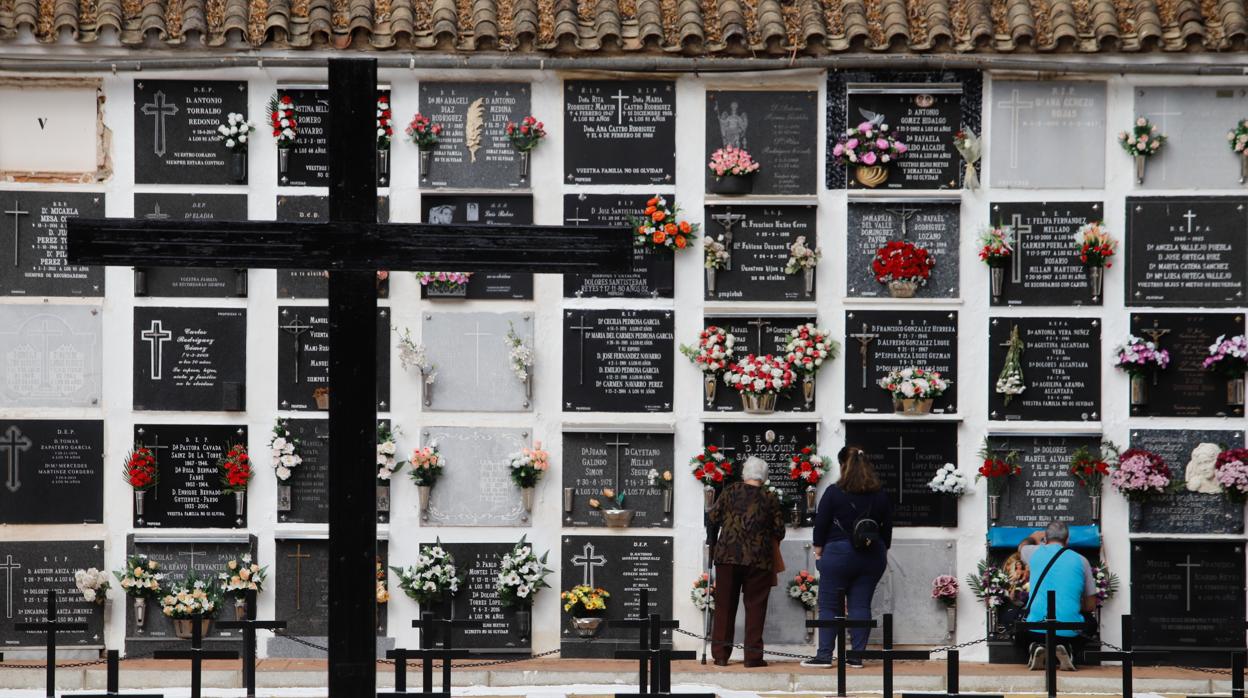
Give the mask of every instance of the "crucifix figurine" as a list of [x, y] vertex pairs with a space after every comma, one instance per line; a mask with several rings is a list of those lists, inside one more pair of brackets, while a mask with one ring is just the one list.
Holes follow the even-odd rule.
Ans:
[[910, 209], [903, 204], [900, 209], [886, 208], [885, 211], [894, 216], [899, 220], [901, 225], [900, 238], [905, 241], [908, 236], [908, 224], [909, 220], [919, 213], [920, 209]]
[[[1152, 340], [1157, 349], [1161, 349], [1161, 338], [1172, 331], [1168, 328], [1163, 328], [1159, 327], [1159, 320], [1154, 318], [1152, 328], [1141, 328], [1141, 332], [1149, 336]], [[1159, 371], [1151, 371], [1152, 375], [1152, 381], [1153, 385], [1158, 385], [1158, 379]]]
[[871, 342], [879, 338], [878, 334], [866, 332], [865, 323], [858, 333], [848, 335], [858, 340], [860, 347], [861, 371], [861, 387], [864, 389], [868, 388], [868, 374], [870, 350], [869, 346]]
[[711, 214], [711, 219], [720, 224], [724, 231], [723, 240], [726, 255], [724, 270], [728, 271], [732, 271], [732, 256], [734, 233], [734, 226], [746, 218], [745, 214], [734, 213], [729, 211], [722, 213]]
[[[300, 368], [302, 360], [303, 350], [301, 335], [310, 330], [313, 326], [301, 322], [298, 313], [295, 313], [293, 321], [285, 325], [279, 325], [279, 329], [294, 336], [295, 350], [295, 357], [293, 377], [293, 383], [298, 384], [300, 380]], [[288, 314], [288, 310], [283, 310], [282, 315]]]

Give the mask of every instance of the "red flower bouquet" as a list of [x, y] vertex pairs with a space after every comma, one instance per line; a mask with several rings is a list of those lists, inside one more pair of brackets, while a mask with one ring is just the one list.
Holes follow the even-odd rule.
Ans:
[[1003, 456], [999, 451], [992, 450], [986, 441], [979, 454], [982, 459], [982, 464], [977, 472], [976, 480], [986, 479], [990, 496], [1000, 496], [1008, 484], [1010, 478], [1021, 474], [1020, 455], [1017, 450], [1006, 451]]
[[919, 285], [924, 285], [930, 276], [935, 260], [927, 250], [910, 242], [895, 240], [888, 242], [877, 250], [872, 263], [872, 270], [878, 283], [887, 285], [897, 282]]
[[1081, 447], [1073, 454], [1070, 466], [1070, 473], [1090, 494], [1098, 496], [1101, 492], [1105, 478], [1110, 475], [1110, 464], [1098, 454], [1094, 454], [1086, 447]]
[[703, 452], [691, 459], [690, 464], [694, 477], [705, 486], [720, 487], [731, 482], [735, 475], [735, 465], [731, 457], [722, 453], [719, 448], [713, 445], [707, 445]]
[[377, 122], [377, 149], [385, 149], [389, 148], [393, 134], [392, 123], [392, 113], [388, 95], [379, 95], [376, 106]]
[[149, 449], [141, 446], [136, 448], [128, 455], [125, 465], [125, 473], [128, 484], [136, 491], [144, 491], [153, 487], [157, 484], [158, 478], [157, 462], [154, 453]]
[[790, 479], [811, 486], [817, 485], [828, 470], [828, 460], [816, 453], [813, 446], [808, 446], [801, 449], [798, 453], [791, 457]]
[[295, 108], [292, 98], [288, 95], [275, 95], [271, 97], [267, 109], [273, 136], [276, 140], [277, 146], [283, 149], [292, 147], [297, 139], [298, 129]]
[[252, 465], [247, 452], [246, 446], [239, 444], [234, 444], [228, 451], [219, 464], [222, 476], [223, 491], [230, 492], [241, 492], [246, 491], [249, 482], [253, 475]]
[[684, 249], [695, 236], [697, 225], [679, 219], [681, 210], [674, 206], [669, 206], [667, 199], [660, 195], [648, 200], [642, 217], [633, 220], [635, 246], [649, 246], [656, 249], [676, 250]]

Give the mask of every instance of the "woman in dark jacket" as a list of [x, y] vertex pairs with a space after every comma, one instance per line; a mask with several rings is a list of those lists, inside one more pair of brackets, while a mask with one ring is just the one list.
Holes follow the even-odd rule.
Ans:
[[[842, 470], [838, 482], [825, 490], [818, 506], [814, 525], [813, 548], [820, 574], [818, 603], [820, 620], [836, 617], [839, 592], [843, 590], [847, 597], [849, 619], [870, 619], [874, 591], [887, 566], [887, 549], [891, 546], [892, 524], [892, 508], [870, 461], [861, 449], [847, 446], [838, 455]], [[815, 659], [802, 663], [806, 666], [830, 666], [833, 658], [834, 630], [828, 628], [819, 630], [818, 650]], [[879, 540], [864, 550], [856, 550], [852, 542], [855, 526], [866, 518], [878, 523]], [[866, 627], [849, 630], [854, 651], [865, 649], [870, 631]], [[862, 667], [861, 661], [847, 660], [849, 666]]]

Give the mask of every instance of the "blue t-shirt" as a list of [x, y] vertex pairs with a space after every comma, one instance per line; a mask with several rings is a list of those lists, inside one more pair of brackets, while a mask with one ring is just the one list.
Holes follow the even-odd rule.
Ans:
[[[1037, 589], [1037, 581], [1051, 559], [1062, 550], [1062, 546], [1056, 543], [1040, 546], [1024, 546], [1021, 550], [1021, 557], [1029, 566], [1030, 573], [1029, 582], [1030, 595], [1033, 600], [1027, 619], [1028, 623], [1044, 621], [1048, 611], [1047, 591], [1054, 591], [1056, 600], [1056, 619], [1061, 622], [1083, 622], [1082, 601], [1085, 596], [1094, 594], [1096, 589], [1089, 562], [1084, 556], [1072, 550], [1065, 553], [1052, 565], [1044, 579], [1042, 587]], [[1060, 630], [1055, 634], [1065, 637], [1077, 636], [1077, 630]]]

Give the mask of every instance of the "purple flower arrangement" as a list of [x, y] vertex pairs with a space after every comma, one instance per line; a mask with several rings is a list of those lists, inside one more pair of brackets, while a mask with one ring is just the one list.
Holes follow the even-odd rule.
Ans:
[[946, 606], [950, 607], [955, 606], [959, 589], [959, 585], [956, 577], [949, 575], [939, 575], [933, 579], [931, 596]]
[[1216, 473], [1216, 479], [1223, 489], [1223, 493], [1231, 500], [1237, 502], [1243, 502], [1248, 496], [1248, 449], [1238, 448], [1224, 451], [1219, 454], [1215, 463]]
[[448, 272], [441, 271], [437, 272], [414, 272], [415, 276], [422, 286], [430, 286], [437, 289], [448, 290], [454, 289], [468, 284], [472, 274], [471, 272]]
[[1203, 368], [1211, 370], [1216, 370], [1236, 378], [1243, 377], [1248, 370], [1248, 339], [1243, 335], [1237, 335], [1229, 338], [1222, 334], [1209, 348], [1208, 356], [1203, 362]]
[[1099, 565], [1092, 566], [1092, 573], [1096, 589], [1096, 603], [1098, 608], [1102, 607], [1107, 601], [1115, 596], [1119, 587], [1119, 580], [1118, 576], [1110, 571], [1106, 564], [1102, 561]]
[[1131, 335], [1126, 342], [1115, 348], [1115, 367], [1131, 375], [1141, 375], [1154, 368], [1158, 370], [1165, 369], [1170, 361], [1170, 355], [1167, 350], [1159, 348], [1156, 343]]
[[1171, 473], [1161, 456], [1146, 450], [1133, 448], [1125, 451], [1120, 455], [1118, 464], [1111, 474], [1110, 483], [1116, 490], [1128, 499], [1140, 501], [1152, 496], [1166, 492], [1172, 484]]
[[889, 132], [888, 124], [876, 124], [870, 121], [864, 121], [855, 128], [848, 129], [833, 148], [832, 156], [837, 162], [849, 166], [866, 166], [885, 165], [901, 158], [908, 152], [908, 146], [894, 134]]
[[1009, 602], [1012, 594], [1012, 585], [1009, 577], [1002, 568], [985, 560], [979, 563], [977, 574], [968, 575], [967, 583], [973, 594], [990, 608], [999, 607]]

